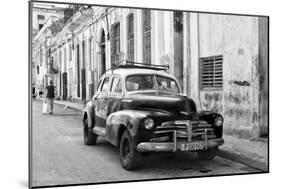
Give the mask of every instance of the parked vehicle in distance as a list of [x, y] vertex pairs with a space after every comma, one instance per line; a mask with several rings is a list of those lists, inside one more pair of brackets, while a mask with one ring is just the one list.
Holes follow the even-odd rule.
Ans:
[[107, 71], [101, 78], [98, 85], [97, 90], [91, 101], [87, 103], [83, 116], [84, 143], [87, 145], [96, 145], [98, 135], [104, 137], [104, 139], [120, 149], [120, 160], [122, 167], [128, 170], [134, 169], [139, 167], [144, 153], [151, 152], [161, 152], [192, 151], [197, 152], [200, 159], [214, 159], [219, 146], [225, 142], [222, 137], [223, 127], [223, 117], [217, 113], [206, 111], [198, 112], [194, 101], [182, 93], [178, 82], [174, 76], [165, 72], [167, 66], [152, 65], [130, 62], [126, 62], [126, 64], [118, 66], [114, 69]]

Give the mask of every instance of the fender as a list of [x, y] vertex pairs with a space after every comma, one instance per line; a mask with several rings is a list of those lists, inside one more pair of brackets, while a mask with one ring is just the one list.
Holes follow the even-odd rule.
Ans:
[[91, 101], [87, 103], [85, 108], [83, 112], [83, 118], [82, 118], [84, 121], [86, 115], [88, 118], [88, 126], [92, 128], [93, 126], [94, 128], [94, 114], [95, 116], [94, 110], [95, 112], [94, 107], [94, 103], [95, 102]]
[[200, 120], [201, 119], [202, 119], [206, 121], [210, 124], [213, 124], [214, 122], [215, 117], [217, 116], [221, 116], [223, 115], [210, 111], [201, 111], [197, 113], [197, 114]]
[[107, 117], [106, 126], [106, 134], [105, 139], [111, 143], [116, 146], [118, 146], [124, 130], [126, 129], [129, 131], [130, 135], [134, 141], [134, 138], [138, 132], [139, 128], [141, 125], [141, 120], [142, 120], [148, 116], [149, 116], [149, 112], [140, 110], [120, 110], [122, 111], [118, 111], [111, 114]]
[[[214, 125], [214, 121], [216, 117], [216, 116], [220, 116], [223, 117], [222, 115], [214, 112], [208, 111], [200, 111], [198, 114], [198, 118], [206, 121], [210, 124]], [[214, 131], [215, 135], [219, 138], [221, 138], [223, 133], [223, 125], [220, 127], [216, 127], [212, 126], [214, 127]]]

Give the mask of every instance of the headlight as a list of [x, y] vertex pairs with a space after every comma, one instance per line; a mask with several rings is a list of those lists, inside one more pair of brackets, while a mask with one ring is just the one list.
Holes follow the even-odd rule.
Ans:
[[144, 125], [146, 129], [150, 129], [154, 126], [154, 122], [153, 119], [149, 118], [146, 118], [144, 121]]
[[214, 125], [218, 126], [218, 127], [223, 125], [223, 120], [222, 116], [217, 116], [214, 121]]

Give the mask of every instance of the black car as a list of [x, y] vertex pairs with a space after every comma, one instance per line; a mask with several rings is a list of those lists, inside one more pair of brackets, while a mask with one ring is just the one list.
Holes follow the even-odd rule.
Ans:
[[84, 141], [86, 145], [95, 145], [98, 136], [104, 137], [106, 141], [120, 147], [120, 160], [123, 168], [130, 170], [139, 167], [144, 153], [149, 152], [157, 152], [196, 151], [200, 159], [213, 159], [216, 154], [218, 147], [224, 143], [222, 136], [223, 126], [223, 117], [219, 114], [207, 111], [198, 112], [194, 101], [182, 93], [176, 78], [165, 71], [165, 66], [148, 65], [136, 64], [121, 65], [114, 69], [108, 71], [100, 79], [97, 90], [91, 101], [87, 103], [83, 116], [83, 121]]

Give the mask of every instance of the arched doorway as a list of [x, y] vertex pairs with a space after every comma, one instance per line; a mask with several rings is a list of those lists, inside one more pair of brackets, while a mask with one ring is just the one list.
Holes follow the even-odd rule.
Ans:
[[104, 72], [105, 74], [106, 68], [106, 49], [105, 38], [105, 34], [104, 29], [102, 29], [101, 33], [100, 37], [101, 35], [100, 42], [100, 51], [99, 66], [99, 77], [101, 77]]

